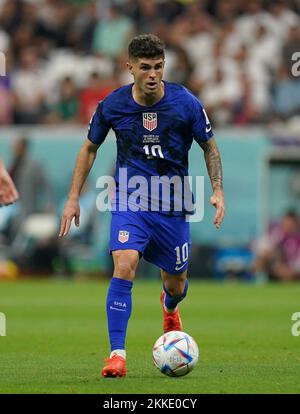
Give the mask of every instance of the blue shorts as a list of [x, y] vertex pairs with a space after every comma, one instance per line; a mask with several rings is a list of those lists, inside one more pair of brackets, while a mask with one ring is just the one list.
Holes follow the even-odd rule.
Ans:
[[110, 238], [110, 252], [117, 250], [133, 249], [138, 251], [143, 255], [144, 259], [171, 274], [176, 274], [184, 272], [187, 268], [190, 249], [190, 233], [189, 222], [185, 221], [185, 216], [169, 216], [157, 212], [141, 211], [134, 212], [130, 211], [124, 212], [112, 212], [112, 216]]

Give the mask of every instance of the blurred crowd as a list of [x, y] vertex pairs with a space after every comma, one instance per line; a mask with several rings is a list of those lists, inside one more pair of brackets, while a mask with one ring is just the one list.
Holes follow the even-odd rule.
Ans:
[[300, 0], [253, 0], [246, 2], [241, 0], [60, 0], [0, 0], [0, 49], [6, 56], [6, 76], [0, 76], [0, 125], [19, 124], [57, 124], [61, 123], [87, 124], [98, 102], [114, 89], [132, 80], [125, 68], [128, 41], [134, 34], [154, 32], [166, 42], [166, 64], [165, 79], [184, 84], [203, 101], [215, 125], [241, 125], [287, 119], [300, 113], [300, 78], [292, 75], [292, 55], [300, 49]]
[[253, 270], [254, 274], [263, 276], [269, 280], [282, 281], [287, 281], [300, 280], [300, 218], [298, 213], [293, 210], [289, 210], [278, 220], [270, 223], [267, 230], [263, 236], [254, 242], [253, 247], [255, 255], [255, 261], [253, 265]]

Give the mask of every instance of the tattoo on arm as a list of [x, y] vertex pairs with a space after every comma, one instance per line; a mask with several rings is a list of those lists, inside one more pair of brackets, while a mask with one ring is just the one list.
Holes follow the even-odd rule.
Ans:
[[213, 191], [218, 190], [222, 190], [223, 188], [222, 164], [221, 161], [220, 153], [214, 138], [212, 138], [207, 141], [200, 144], [200, 145], [203, 150], [208, 173], [210, 178]]

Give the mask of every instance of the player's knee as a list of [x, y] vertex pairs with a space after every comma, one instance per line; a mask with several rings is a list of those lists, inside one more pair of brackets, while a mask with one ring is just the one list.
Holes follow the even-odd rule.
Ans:
[[132, 279], [134, 278], [137, 265], [138, 261], [138, 256], [134, 255], [136, 254], [121, 252], [114, 252], [113, 259], [114, 257], [114, 275], [115, 275], [121, 278]]
[[120, 260], [115, 266], [115, 274], [116, 272], [119, 277], [126, 277], [130, 278], [134, 276], [135, 272], [135, 270], [131, 263], [129, 261], [125, 260]]

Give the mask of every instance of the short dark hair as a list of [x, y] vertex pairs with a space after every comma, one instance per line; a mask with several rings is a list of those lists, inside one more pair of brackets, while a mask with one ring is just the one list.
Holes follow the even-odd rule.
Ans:
[[133, 38], [129, 44], [128, 49], [128, 55], [129, 59], [148, 58], [150, 59], [155, 58], [165, 57], [164, 47], [165, 48], [164, 42], [160, 38], [155, 35], [151, 34], [143, 34], [137, 36]]

